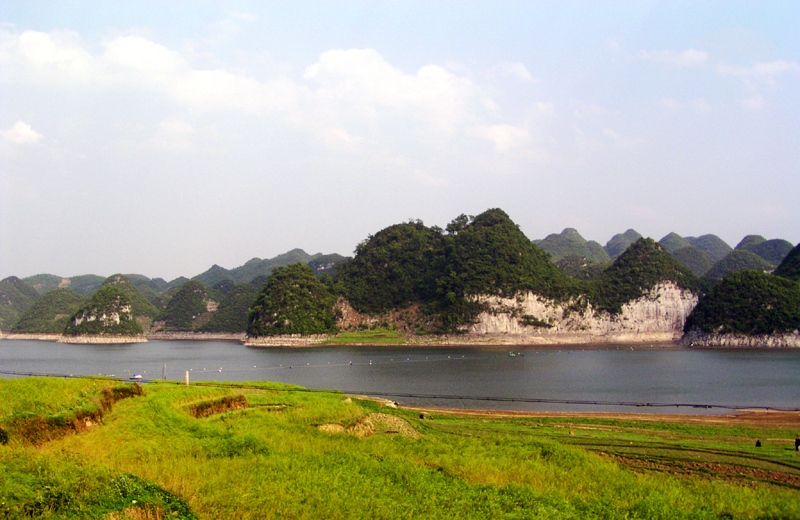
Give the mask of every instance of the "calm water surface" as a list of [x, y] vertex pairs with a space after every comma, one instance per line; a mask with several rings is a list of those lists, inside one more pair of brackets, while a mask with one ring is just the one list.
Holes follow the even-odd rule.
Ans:
[[[666, 413], [728, 413], [729, 409], [673, 405], [709, 405], [724, 407], [768, 407], [800, 410], [800, 350], [685, 349], [671, 345], [655, 345], [646, 348], [617, 345], [533, 348], [529, 347], [480, 348], [382, 347], [249, 348], [234, 342], [188, 341], [158, 341], [129, 345], [74, 345], [40, 341], [0, 340], [0, 371], [73, 375], [110, 375], [127, 378], [136, 373], [151, 379], [161, 379], [166, 364], [166, 379], [182, 381], [186, 370], [192, 381], [280, 381], [317, 389], [338, 389], [353, 393], [381, 393], [404, 405], [513, 410], [614, 411]], [[619, 403], [647, 403], [651, 406], [627, 406]]]

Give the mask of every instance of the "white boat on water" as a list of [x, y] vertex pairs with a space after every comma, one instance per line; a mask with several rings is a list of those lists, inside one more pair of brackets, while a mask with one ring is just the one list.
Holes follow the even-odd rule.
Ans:
[[144, 379], [143, 378], [143, 376], [139, 374], [135, 374], [129, 379], [133, 380], [137, 380], [136, 381]]

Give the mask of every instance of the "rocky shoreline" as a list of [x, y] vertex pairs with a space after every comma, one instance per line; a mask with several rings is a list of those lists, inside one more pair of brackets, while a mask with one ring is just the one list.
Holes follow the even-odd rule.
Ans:
[[79, 344], [122, 344], [143, 343], [148, 341], [144, 335], [128, 336], [106, 335], [75, 335], [77, 336], [61, 335], [57, 341], [58, 343]]
[[195, 332], [166, 332], [160, 331], [146, 334], [147, 340], [182, 341], [229, 341], [244, 342], [246, 338], [245, 333], [217, 333]]
[[776, 348], [800, 348], [800, 330], [793, 333], [760, 335], [728, 334], [708, 333], [697, 331], [690, 331], [683, 336], [679, 341], [679, 345], [692, 347], [745, 348], [763, 348], [767, 349]]

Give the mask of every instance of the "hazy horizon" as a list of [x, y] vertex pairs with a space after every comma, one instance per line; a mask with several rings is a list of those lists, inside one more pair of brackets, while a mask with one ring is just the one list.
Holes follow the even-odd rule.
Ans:
[[412, 219], [443, 227], [460, 213], [475, 215], [494, 207], [504, 209], [531, 240], [570, 228], [601, 244], [630, 228], [656, 240], [673, 231], [683, 236], [717, 235], [733, 247], [749, 233], [800, 243], [800, 4], [793, 2], [441, 2], [200, 2], [186, 3], [0, 2], [0, 276], [136, 273], [168, 279], [200, 274], [215, 263], [231, 269], [254, 257], [269, 258], [293, 249], [350, 255], [361, 240], [387, 226]]

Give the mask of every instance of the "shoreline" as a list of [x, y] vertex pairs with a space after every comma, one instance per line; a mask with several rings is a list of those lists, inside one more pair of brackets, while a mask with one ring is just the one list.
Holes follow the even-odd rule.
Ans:
[[431, 336], [408, 336], [403, 341], [391, 342], [360, 341], [338, 342], [335, 335], [325, 334], [306, 336], [298, 335], [248, 338], [245, 333], [171, 332], [155, 332], [138, 336], [67, 336], [57, 333], [0, 331], [0, 340], [25, 340], [80, 344], [113, 344], [144, 343], [150, 341], [206, 341], [233, 342], [254, 348], [372, 347], [441, 348], [455, 347], [498, 348], [530, 347], [543, 348], [600, 348], [624, 345], [634, 350], [660, 345], [662, 349], [666, 345], [676, 348], [709, 349], [778, 350], [800, 348], [800, 333], [756, 336], [707, 334], [701, 335], [694, 332], [681, 336], [674, 333], [616, 333], [601, 335], [571, 333], [538, 336], [523, 334], [474, 334]]

